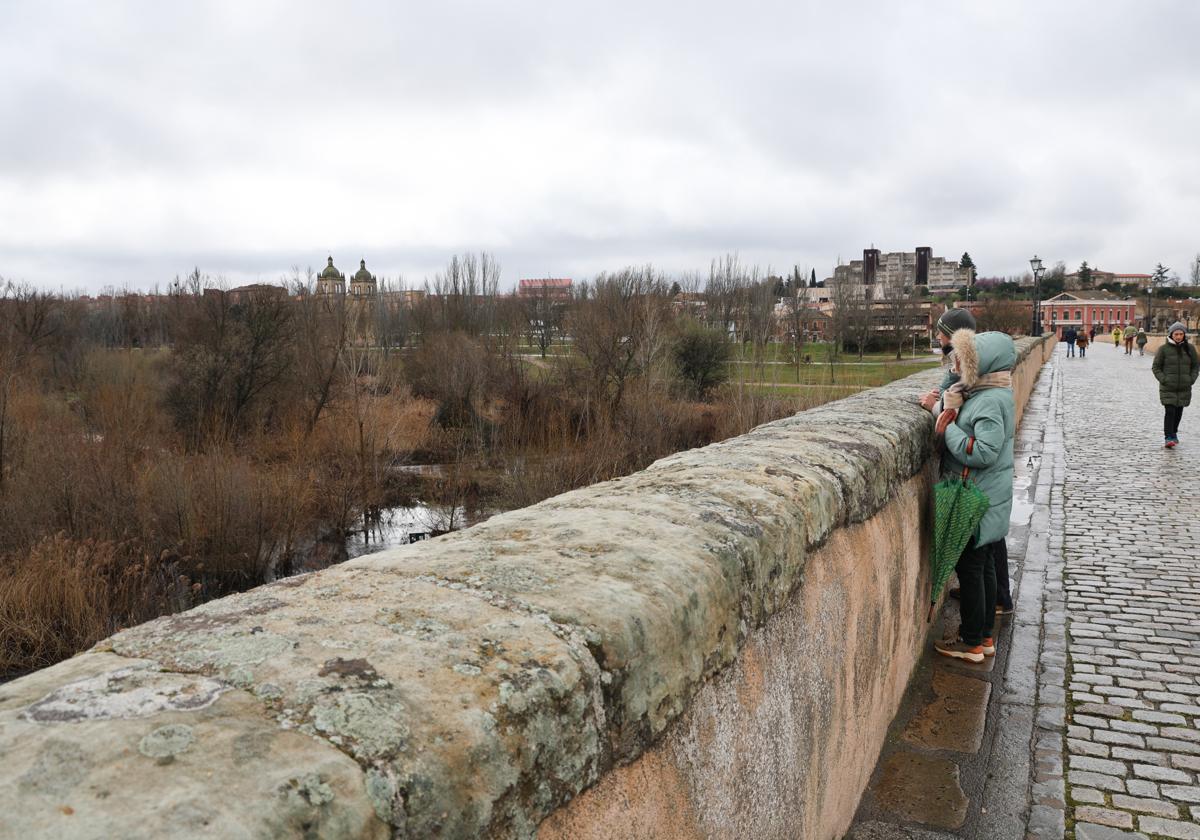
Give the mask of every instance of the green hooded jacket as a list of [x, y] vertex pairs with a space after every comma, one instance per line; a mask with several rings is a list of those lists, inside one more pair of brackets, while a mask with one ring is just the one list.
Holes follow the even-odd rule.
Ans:
[[[965, 466], [969, 471], [968, 476], [989, 499], [990, 505], [975, 534], [976, 545], [984, 545], [1003, 539], [1008, 534], [1013, 492], [1013, 442], [1015, 430], [1015, 404], [1012, 388], [996, 387], [970, 392], [954, 423], [946, 428], [942, 468], [942, 478], [961, 476]], [[968, 330], [959, 330], [952, 339], [959, 357], [962, 380], [970, 389], [982, 375], [1013, 369], [1017, 359], [1015, 344], [1007, 334], [996, 332], [975, 334]]]
[[1168, 338], [1175, 330], [1183, 330], [1185, 334], [1184, 341], [1180, 344], [1175, 344], [1169, 341], [1157, 349], [1151, 370], [1159, 383], [1160, 402], [1165, 406], [1186, 406], [1190, 404], [1192, 387], [1200, 374], [1200, 361], [1197, 357], [1197, 350], [1186, 340], [1186, 330], [1182, 323], [1177, 322], [1168, 329]]

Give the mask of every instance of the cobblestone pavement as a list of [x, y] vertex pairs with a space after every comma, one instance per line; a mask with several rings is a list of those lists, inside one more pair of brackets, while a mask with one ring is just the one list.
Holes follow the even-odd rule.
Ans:
[[[1043, 635], [1050, 641], [1066, 619], [1066, 669], [1059, 672], [1043, 644], [1039, 698], [1039, 730], [1034, 743], [1036, 768], [1030, 835], [1066, 832], [1079, 840], [1155, 837], [1200, 839], [1200, 431], [1200, 405], [1185, 411], [1178, 449], [1162, 449], [1162, 413], [1149, 355], [1139, 358], [1100, 343], [1083, 359], [1055, 358], [1055, 406], [1062, 431], [1062, 485], [1050, 512], [1051, 554], [1057, 542], [1056, 525], [1061, 521], [1063, 615], [1048, 598]], [[1059, 826], [1039, 818], [1038, 801], [1055, 806], [1053, 779], [1065, 773], [1065, 794]], [[1066, 693], [1059, 711], [1066, 729], [1058, 733], [1054, 687], [1060, 673]], [[1062, 749], [1056, 766], [1055, 745]]]

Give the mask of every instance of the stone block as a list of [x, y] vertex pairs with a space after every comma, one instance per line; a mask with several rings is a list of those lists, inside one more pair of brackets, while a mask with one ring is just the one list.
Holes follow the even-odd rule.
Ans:
[[1116, 828], [1133, 829], [1133, 817], [1128, 813], [1111, 809], [1085, 805], [1077, 806], [1074, 812], [1074, 818], [1078, 822], [1092, 823]]
[[965, 823], [968, 801], [960, 786], [958, 766], [954, 762], [911, 752], [898, 752], [884, 762], [881, 780], [874, 790], [875, 801], [882, 807], [903, 820], [943, 829], [957, 829]]
[[932, 682], [935, 699], [917, 713], [904, 731], [903, 739], [915, 745], [929, 750], [948, 750], [967, 753], [977, 752], [982, 742], [991, 687], [988, 682], [938, 669], [934, 674]]
[[1193, 822], [1185, 822], [1165, 819], [1153, 816], [1139, 817], [1139, 828], [1150, 834], [1182, 840], [1200, 840], [1200, 826]]

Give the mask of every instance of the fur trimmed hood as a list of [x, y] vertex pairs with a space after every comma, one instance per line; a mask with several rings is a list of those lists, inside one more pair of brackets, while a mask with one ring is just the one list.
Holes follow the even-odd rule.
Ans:
[[1014, 342], [1008, 334], [997, 332], [988, 332], [977, 334], [971, 329], [958, 329], [951, 338], [951, 345], [958, 363], [960, 380], [967, 389], [974, 387], [982, 376], [989, 374], [1012, 369], [1016, 361], [1016, 351]]
[[955, 331], [951, 337], [951, 345], [954, 354], [960, 381], [968, 389], [974, 385], [979, 376], [979, 360], [975, 345], [975, 331], [967, 328], [963, 328]]

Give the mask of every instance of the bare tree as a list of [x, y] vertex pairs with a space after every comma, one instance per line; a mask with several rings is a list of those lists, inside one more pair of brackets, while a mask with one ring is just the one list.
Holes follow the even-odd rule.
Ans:
[[436, 274], [431, 291], [431, 302], [434, 319], [433, 328], [475, 336], [490, 334], [494, 323], [495, 309], [501, 268], [492, 255], [485, 253], [453, 256], [443, 272]]
[[873, 303], [867, 296], [868, 291], [865, 287], [857, 286], [846, 281], [834, 281], [832, 292], [832, 299], [834, 306], [834, 333], [840, 351], [848, 344], [855, 346], [860, 361], [874, 334], [874, 320]]
[[173, 381], [166, 399], [191, 448], [201, 448], [211, 440], [224, 440], [238, 434], [252, 407], [265, 392], [282, 382], [291, 371], [294, 358], [291, 348], [292, 308], [285, 295], [253, 294], [237, 303], [223, 290], [209, 288], [198, 298], [192, 296], [181, 310], [182, 321], [174, 331], [180, 336], [171, 363]]
[[1019, 301], [1002, 298], [992, 297], [985, 300], [978, 318], [980, 330], [984, 330], [1004, 332], [1013, 335], [1022, 333], [1028, 330], [1029, 312]]
[[380, 277], [377, 298], [371, 303], [374, 322], [375, 340], [385, 355], [396, 349], [404, 349], [410, 341], [413, 327], [412, 308], [403, 279], [399, 277], [394, 282]]
[[561, 331], [563, 308], [563, 302], [555, 298], [549, 284], [543, 283], [536, 286], [527, 294], [523, 293], [520, 299], [522, 311], [530, 344], [537, 347], [542, 358], [546, 357], [547, 351]]
[[639, 361], [646, 359], [644, 346], [648, 333], [648, 315], [651, 310], [643, 299], [647, 295], [665, 296], [665, 288], [649, 267], [643, 269], [629, 268], [611, 275], [601, 274], [590, 287], [584, 284], [571, 313], [570, 330], [578, 356], [587, 365], [584, 374], [588, 387], [587, 399], [600, 401], [613, 415], [619, 410], [630, 378], [639, 372]]
[[797, 266], [793, 273], [793, 281], [789, 289], [789, 295], [785, 302], [784, 317], [788, 339], [790, 343], [798, 382], [804, 355], [803, 350], [806, 338], [805, 331], [809, 310], [805, 284]]
[[[776, 299], [773, 280], [752, 282], [743, 288], [744, 304], [739, 308], [744, 314], [744, 335], [751, 345], [753, 360], [757, 379], [762, 380], [762, 370], [766, 360], [766, 349], [774, 329], [774, 307]], [[751, 272], [751, 278], [757, 276], [757, 269]]]
[[891, 294], [883, 303], [884, 313], [891, 337], [896, 347], [896, 359], [901, 360], [905, 345], [911, 342], [916, 331], [915, 326], [920, 309], [919, 303], [914, 286], [907, 285], [893, 289]]
[[711, 260], [708, 280], [704, 290], [706, 319], [710, 326], [717, 328], [725, 335], [738, 334], [739, 308], [743, 302], [743, 290], [749, 281], [736, 254], [728, 254], [721, 258]]
[[298, 390], [305, 404], [305, 436], [311, 435], [334, 394], [336, 385], [345, 368], [343, 356], [351, 342], [351, 321], [348, 301], [344, 295], [317, 294], [311, 268], [302, 279], [298, 267], [294, 267], [291, 284], [294, 300], [294, 350], [295, 358], [294, 375]]

